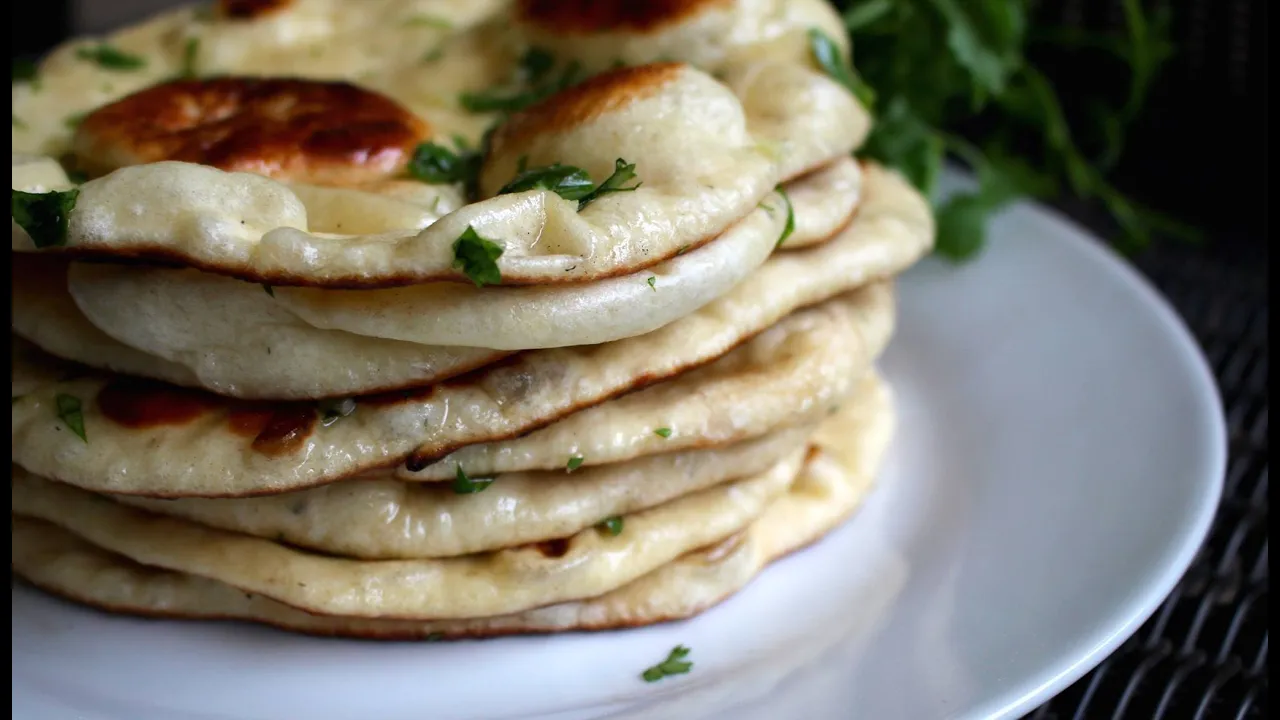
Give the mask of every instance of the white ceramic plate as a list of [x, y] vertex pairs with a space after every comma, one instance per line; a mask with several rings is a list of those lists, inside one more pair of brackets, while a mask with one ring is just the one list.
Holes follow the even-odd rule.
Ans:
[[[1043, 210], [1020, 205], [996, 221], [989, 250], [978, 262], [958, 268], [928, 260], [900, 281], [900, 331], [882, 365], [899, 398], [901, 427], [879, 488], [854, 520], [817, 546], [774, 565], [738, 596], [693, 621], [625, 632], [451, 643], [377, 643], [313, 639], [245, 625], [151, 621], [106, 617], [15, 586], [12, 611], [13, 713], [17, 719], [78, 718], [85, 720], [449, 720], [467, 718], [840, 718], [905, 719], [1018, 717], [1086, 673], [1147, 619], [1189, 564], [1213, 517], [1225, 463], [1225, 434], [1217, 392], [1202, 357], [1175, 315], [1144, 281], [1080, 230]], [[647, 685], [637, 675], [678, 643], [692, 647], [693, 673]]]

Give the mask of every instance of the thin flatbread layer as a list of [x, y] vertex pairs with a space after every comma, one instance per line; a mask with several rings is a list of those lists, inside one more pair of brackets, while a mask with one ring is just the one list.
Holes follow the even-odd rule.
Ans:
[[[110, 381], [90, 378], [51, 383], [26, 394], [11, 405], [13, 461], [36, 474], [100, 492], [168, 497], [191, 496], [220, 497], [275, 493], [317, 485], [405, 462], [418, 469], [461, 446], [519, 436], [574, 412], [711, 361], [795, 310], [856, 288], [854, 300], [874, 315], [891, 311], [889, 286], [873, 282], [905, 269], [932, 246], [934, 225], [926, 201], [899, 176], [869, 163], [862, 206], [854, 220], [835, 240], [813, 247], [778, 254], [729, 293], [691, 315], [647, 335], [603, 345], [523, 353], [452, 384], [441, 384], [420, 392], [357, 402], [354, 412], [329, 426], [321, 426], [302, 404], [246, 409], [225, 399], [201, 397], [197, 407], [184, 392], [178, 394], [191, 413], [181, 422], [119, 424], [104, 417], [95, 399]], [[81, 398], [88, 442], [70, 432], [57, 414], [57, 395]], [[125, 398], [156, 397], [154, 389], [140, 395], [121, 392]]]
[[[268, 176], [218, 170], [222, 157], [142, 152], [145, 141], [120, 128], [108, 138], [92, 135], [99, 124], [91, 113], [71, 144], [83, 166], [117, 170], [82, 185], [66, 243], [41, 249], [15, 224], [13, 250], [174, 261], [255, 282], [333, 288], [393, 287], [438, 280], [468, 281], [464, 271], [454, 266], [453, 243], [469, 228], [505, 247], [497, 262], [503, 285], [578, 283], [637, 272], [714, 238], [743, 216], [776, 185], [849, 153], [865, 133], [866, 113], [843, 87], [811, 68], [806, 57], [772, 60], [793, 72], [774, 104], [753, 100], [750, 118], [731, 89], [707, 74], [724, 70], [657, 62], [607, 70], [506, 117], [490, 139], [479, 180], [479, 199], [424, 226], [421, 221], [397, 222], [398, 209], [378, 221], [371, 203], [344, 202], [356, 212], [351, 222], [312, 222], [311, 214], [332, 218], [333, 208]], [[493, 72], [483, 71], [484, 87], [458, 87], [445, 103], [421, 85], [454, 83], [435, 72], [427, 84], [399, 59], [382, 54], [384, 66], [357, 71], [363, 61], [321, 78], [356, 80], [365, 87], [323, 88], [301, 77], [261, 77], [289, 67], [286, 51], [313, 54], [310, 42], [269, 55], [271, 64], [227, 62], [228, 56], [213, 49], [223, 37], [219, 25], [174, 13], [117, 36], [120, 49], [145, 54], [147, 62], [122, 83], [115, 77], [101, 83], [127, 92], [90, 91], [84, 86], [103, 75], [81, 57], [82, 41], [56, 49], [40, 68], [41, 93], [20, 82], [14, 85], [15, 149], [61, 156], [67, 143], [55, 129], [71, 115], [95, 109], [154, 133], [157, 100], [176, 112], [193, 106], [217, 84], [261, 89], [263, 83], [289, 84], [279, 98], [259, 99], [261, 122], [246, 120], [240, 149], [261, 142], [275, 116], [298, 104], [312, 118], [333, 115], [333, 126], [317, 133], [359, 135], [358, 124], [342, 124], [353, 111], [347, 93], [380, 91], [434, 128], [436, 141], [450, 145], [459, 95], [492, 89]], [[585, 208], [544, 188], [496, 196], [518, 174], [522, 161], [533, 169], [558, 163], [583, 168], [597, 184], [612, 175], [619, 158], [635, 163], [639, 189], [602, 196]], [[191, 79], [145, 90], [150, 83], [177, 73], [152, 74], [182, 64], [187, 41], [196, 41], [202, 74], [218, 75], [216, 80]], [[492, 51], [493, 23], [488, 27], [464, 26], [442, 52]], [[401, 37], [413, 3], [401, 2], [402, 18], [388, 10], [382, 30]], [[330, 113], [316, 113], [313, 104], [291, 101], [299, 86], [312, 96], [332, 95]], [[219, 116], [207, 144], [223, 146], [233, 118]], [[316, 143], [296, 142], [297, 165], [317, 160]], [[227, 166], [271, 170], [280, 166], [263, 146], [262, 162]], [[464, 135], [476, 146], [484, 121], [472, 118]], [[221, 112], [258, 112], [247, 104], [216, 104]], [[502, 49], [500, 64], [519, 77], [518, 62]], [[288, 177], [292, 183], [322, 183], [322, 178]], [[121, 103], [138, 102], [134, 112], [120, 111]], [[365, 20], [353, 25], [378, 31]]]
[[[893, 431], [894, 417], [888, 390], [881, 385], [875, 393], [846, 406], [826, 425], [796, 482], [745, 530], [712, 547], [689, 553], [622, 587], [598, 597], [482, 619], [427, 622], [314, 615], [203, 577], [142, 565], [102, 549], [49, 523], [14, 515], [12, 563], [15, 573], [49, 592], [113, 612], [160, 617], [245, 620], [310, 634], [388, 639], [435, 639], [633, 627], [689, 617], [711, 607], [747, 584], [768, 563], [813, 542], [854, 512], [871, 486]], [[837, 456], [826, 452], [833, 442], [841, 450]]]
[[787, 491], [804, 461], [802, 448], [761, 474], [702, 490], [624, 517], [623, 531], [616, 535], [593, 528], [553, 541], [474, 555], [441, 559], [359, 560], [314, 554], [260, 538], [224, 531], [127, 507], [83, 490], [35, 477], [15, 466], [12, 487], [13, 512], [57, 524], [97, 545], [142, 563], [215, 579], [313, 613], [366, 617], [425, 619], [456, 619], [513, 613], [560, 602], [598, 596], [622, 586], [695, 549], [718, 542], [751, 524], [772, 500]]
[[397, 477], [412, 481], [442, 481], [451, 479], [459, 465], [472, 474], [486, 475], [523, 470], [546, 470], [563, 467], [566, 456], [580, 456], [585, 464], [608, 464], [656, 453], [726, 444], [752, 438], [779, 428], [815, 421], [849, 394], [859, 376], [866, 372], [889, 341], [895, 321], [892, 312], [869, 314], [842, 296], [790, 315], [716, 361], [650, 387], [575, 413], [536, 431], [514, 439], [464, 446], [415, 473], [399, 467]]
[[476, 480], [493, 481], [482, 493], [460, 494], [447, 485], [400, 482], [385, 476], [343, 481], [301, 491], [249, 498], [160, 500], [130, 496], [112, 496], [116, 501], [152, 512], [335, 555], [364, 559], [451, 557], [552, 540], [573, 535], [612, 517], [624, 516], [718, 484], [760, 473], [807, 443], [812, 425], [786, 429], [734, 445], [653, 455], [622, 463], [570, 469], [573, 458], [562, 458], [564, 467], [553, 471], [510, 473]]
[[[76, 294], [86, 310], [82, 311], [68, 292], [66, 259], [17, 253], [12, 259], [13, 331], [51, 354], [95, 368], [144, 377], [246, 399], [318, 399], [381, 392], [437, 382], [502, 358], [506, 352], [453, 346], [429, 346], [313, 328], [274, 300], [274, 292], [258, 285], [200, 271], [101, 264], [78, 268]], [[797, 226], [784, 247], [801, 247], [831, 238], [848, 222], [856, 208], [861, 184], [861, 169], [850, 157], [786, 185]], [[657, 293], [657, 275], [651, 291]]]
[[[341, 331], [355, 335], [429, 345], [517, 350], [601, 343], [645, 333], [685, 316], [729, 291], [768, 259], [784, 229], [785, 218], [778, 195], [769, 195], [768, 208], [755, 209], [712, 242], [638, 272], [582, 284], [535, 287], [484, 287], [438, 282], [380, 290], [334, 290], [276, 287], [267, 295], [258, 284], [227, 280], [228, 298], [212, 303], [206, 312], [235, 324], [305, 323], [316, 329]], [[81, 311], [98, 327], [125, 341], [160, 353], [163, 339], [148, 338], [130, 319], [138, 312], [156, 314], [146, 303], [177, 302], [186, 289], [171, 270], [151, 274], [160, 282], [136, 283], [138, 270], [74, 263], [67, 284]], [[246, 318], [233, 315], [231, 311], [242, 306], [251, 312]]]

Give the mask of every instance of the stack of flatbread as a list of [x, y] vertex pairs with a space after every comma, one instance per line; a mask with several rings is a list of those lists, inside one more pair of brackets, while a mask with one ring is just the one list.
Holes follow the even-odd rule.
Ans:
[[244, 619], [315, 634], [435, 638], [630, 626], [688, 617], [734, 593], [773, 560], [816, 540], [851, 514], [870, 487], [893, 430], [891, 394], [872, 366], [894, 329], [892, 278], [929, 250], [934, 228], [927, 204], [898, 174], [854, 158], [872, 119], [829, 66], [849, 54], [838, 17], [822, 0], [644, 3], [294, 0], [180, 9], [104, 38], [77, 39], [52, 52], [13, 92], [13, 571], [40, 588], [110, 611], [159, 616]]

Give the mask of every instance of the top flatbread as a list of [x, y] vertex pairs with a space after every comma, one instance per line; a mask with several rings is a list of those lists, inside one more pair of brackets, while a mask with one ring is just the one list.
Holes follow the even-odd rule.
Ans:
[[[170, 13], [96, 43], [78, 39], [54, 51], [40, 66], [39, 84], [14, 84], [14, 149], [57, 156], [68, 150], [66, 116], [91, 110], [69, 145], [81, 166], [99, 172], [123, 168], [81, 185], [66, 242], [40, 251], [178, 261], [258, 283], [346, 288], [389, 287], [434, 280], [468, 281], [454, 262], [453, 244], [469, 228], [504, 247], [497, 263], [503, 285], [577, 283], [634, 272], [709, 241], [745, 215], [775, 185], [826, 164], [860, 144], [868, 126], [866, 113], [843, 87], [811, 68], [807, 52], [729, 53], [729, 49], [765, 48], [804, 37], [809, 27], [838, 28], [838, 18], [820, 2], [805, 2], [783, 12], [750, 3], [675, 9], [620, 58], [630, 67], [587, 68], [569, 44], [544, 46], [535, 21], [504, 30], [506, 17], [440, 4], [441, 16], [461, 18], [437, 39], [443, 57], [474, 57], [481, 71], [449, 74], [370, 44], [373, 37], [413, 38], [422, 4], [381, 0], [360, 4], [359, 18], [345, 3], [298, 0], [267, 14], [246, 18]], [[477, 203], [441, 208], [357, 201], [360, 197], [388, 194], [384, 180], [399, 182], [417, 139], [451, 145], [463, 93], [494, 92], [496, 78], [516, 78], [512, 92], [547, 94], [534, 76], [556, 77], [571, 70], [575, 83], [508, 117], [477, 111], [496, 125], [480, 168]], [[638, 190], [603, 195], [586, 207], [541, 189], [493, 196], [522, 169], [561, 164], [582, 168], [598, 184], [613, 174], [620, 158], [634, 164]], [[700, 28], [730, 28], [700, 67], [662, 61], [666, 46], [684, 37], [691, 17]], [[142, 64], [128, 69], [93, 60], [106, 45]], [[182, 79], [157, 88], [149, 85], [190, 70], [222, 76], [214, 80]], [[37, 251], [31, 237], [14, 224], [13, 250]], [[444, 86], [449, 101], [421, 98], [422, 86]], [[461, 133], [472, 146], [480, 142], [480, 124]], [[15, 164], [14, 188], [32, 186]], [[290, 55], [314, 55], [314, 62], [289, 62]], [[278, 76], [301, 65], [301, 78]], [[346, 64], [329, 61], [328, 52], [342, 54]], [[726, 86], [707, 73], [736, 78]]]

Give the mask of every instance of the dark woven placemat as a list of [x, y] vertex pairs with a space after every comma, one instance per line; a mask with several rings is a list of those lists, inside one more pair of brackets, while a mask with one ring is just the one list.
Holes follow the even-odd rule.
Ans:
[[1180, 584], [1156, 613], [1130, 640], [1086, 677], [1028, 716], [1034, 720], [1150, 719], [1154, 720], [1267, 718], [1268, 591], [1268, 452], [1267, 261], [1265, 250], [1211, 245], [1198, 249], [1164, 246], [1137, 259], [1137, 265], [1176, 307], [1202, 346], [1218, 380], [1228, 423], [1230, 456], [1223, 499], [1209, 538]]

